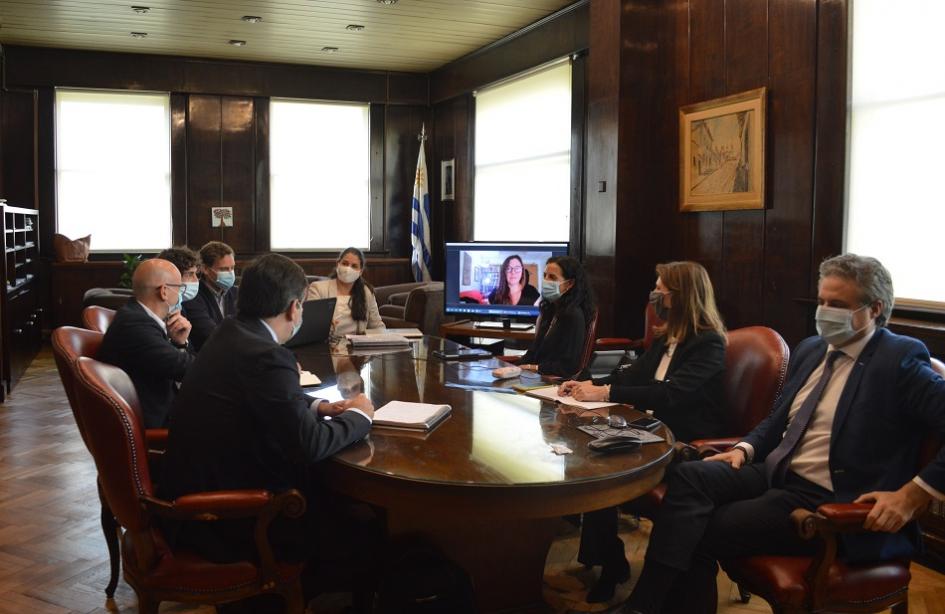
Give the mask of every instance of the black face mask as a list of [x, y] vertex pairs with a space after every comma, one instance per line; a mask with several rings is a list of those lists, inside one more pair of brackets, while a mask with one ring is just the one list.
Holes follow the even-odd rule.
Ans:
[[653, 305], [654, 311], [658, 318], [664, 321], [668, 319], [669, 308], [664, 305], [663, 300], [664, 294], [655, 290], [650, 293], [649, 298], [650, 303]]

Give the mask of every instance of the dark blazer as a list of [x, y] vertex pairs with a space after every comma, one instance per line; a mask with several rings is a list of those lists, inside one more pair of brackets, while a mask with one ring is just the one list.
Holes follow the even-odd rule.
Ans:
[[579, 371], [587, 334], [587, 326], [582, 309], [573, 306], [560, 311], [555, 307], [542, 307], [542, 313], [535, 339], [531, 347], [521, 359], [521, 364], [537, 364], [539, 374], [570, 378]]
[[[301, 390], [295, 355], [277, 343], [259, 319], [236, 317], [225, 319], [214, 336], [208, 341], [188, 372], [171, 412], [173, 424], [163, 462], [163, 477], [160, 483], [161, 496], [170, 500], [194, 492], [233, 489], [265, 489], [278, 492], [293, 488], [308, 492], [310, 469], [314, 463], [363, 438], [370, 431], [370, 422], [357, 412], [347, 412], [329, 421], [321, 420], [310, 408], [311, 399]], [[244, 557], [246, 548], [252, 549], [251, 531], [243, 532], [238, 539], [231, 534], [240, 523], [219, 522], [167, 527], [173, 541], [181, 530], [206, 555], [218, 560], [235, 560]], [[318, 504], [309, 500], [310, 507]]]
[[714, 331], [703, 331], [688, 337], [676, 347], [663, 381], [653, 379], [668, 345], [665, 336], [657, 337], [649, 350], [630, 366], [618, 369], [597, 383], [611, 384], [610, 400], [630, 404], [641, 410], [653, 410], [654, 416], [668, 425], [678, 440], [685, 441], [722, 435], [725, 424], [721, 414], [724, 403], [725, 337]]
[[116, 314], [105, 335], [97, 359], [121, 368], [128, 374], [134, 384], [142, 407], [146, 428], [158, 428], [167, 426], [168, 414], [177, 392], [176, 382], [182, 381], [195, 356], [189, 348], [178, 348], [173, 345], [162, 328], [144, 309], [133, 297]]
[[223, 298], [224, 308], [222, 314], [215, 294], [206, 280], [201, 279], [197, 296], [193, 299], [182, 304], [182, 310], [185, 317], [190, 321], [192, 328], [189, 339], [195, 350], [199, 351], [216, 328], [225, 318], [235, 315], [237, 310], [238, 287], [234, 286], [225, 293]]
[[[945, 381], [930, 368], [928, 351], [922, 343], [909, 337], [899, 336], [882, 328], [877, 330], [855, 363], [839, 400], [832, 428], [828, 463], [837, 502], [850, 502], [860, 495], [872, 491], [893, 491], [899, 489], [917, 474], [920, 442], [932, 432], [945, 433]], [[796, 395], [827, 352], [827, 344], [819, 337], [811, 337], [801, 342], [792, 354], [782, 397], [772, 414], [743, 439], [755, 449], [754, 462], [761, 462], [780, 442], [787, 425], [790, 408]], [[918, 544], [919, 533], [914, 522], [898, 534], [885, 533], [842, 535], [845, 557], [852, 560], [875, 560], [910, 555]], [[945, 493], [945, 446], [933, 462], [920, 470], [918, 474], [929, 486]]]

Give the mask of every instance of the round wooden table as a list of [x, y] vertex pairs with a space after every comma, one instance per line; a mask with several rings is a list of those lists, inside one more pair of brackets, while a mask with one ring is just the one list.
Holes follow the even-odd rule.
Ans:
[[[454, 348], [454, 342], [427, 336], [406, 350], [356, 355], [330, 354], [323, 345], [296, 349], [301, 364], [328, 384], [348, 390], [360, 384], [378, 409], [391, 400], [449, 404], [453, 408], [449, 417], [429, 432], [411, 432], [375, 427], [366, 439], [342, 451], [322, 466], [327, 484], [342, 494], [385, 508], [390, 536], [421, 535], [471, 574], [480, 612], [526, 607], [540, 603], [545, 559], [561, 516], [613, 506], [637, 497], [659, 484], [672, 455], [673, 435], [665, 427], [656, 432], [668, 441], [644, 445], [638, 452], [601, 455], [586, 448], [592, 437], [576, 427], [599, 422], [612, 412], [633, 420], [642, 414], [627, 406], [615, 406], [591, 412], [509, 392], [511, 384], [541, 384], [540, 378], [492, 382], [491, 369], [504, 364], [494, 359], [472, 362], [444, 362], [430, 355], [433, 349]], [[574, 452], [556, 456], [551, 443], [563, 444]], [[341, 394], [332, 386], [322, 393], [323, 397]]]

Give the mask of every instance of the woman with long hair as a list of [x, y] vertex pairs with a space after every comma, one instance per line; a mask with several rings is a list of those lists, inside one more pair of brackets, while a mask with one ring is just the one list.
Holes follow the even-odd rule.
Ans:
[[542, 300], [539, 306], [540, 320], [535, 340], [520, 362], [521, 369], [562, 377], [573, 377], [580, 369], [580, 363], [586, 341], [587, 327], [596, 310], [596, 302], [581, 263], [575, 258], [569, 256], [551, 257], [545, 267], [541, 292]]
[[501, 265], [498, 286], [488, 295], [487, 302], [494, 305], [498, 304], [509, 305], [535, 305], [541, 297], [538, 290], [530, 284], [529, 274], [519, 254], [507, 256]]
[[308, 288], [306, 300], [315, 300], [329, 298], [337, 298], [331, 329], [331, 338], [336, 339], [348, 334], [362, 334], [368, 329], [381, 329], [386, 328], [380, 316], [372, 287], [363, 278], [366, 260], [362, 250], [349, 246], [340, 253], [333, 271], [329, 279], [312, 282]]
[[[719, 436], [724, 426], [720, 413], [724, 399], [725, 345], [725, 328], [717, 307], [711, 281], [705, 268], [699, 263], [684, 261], [656, 265], [657, 281], [649, 297], [657, 315], [665, 323], [656, 330], [657, 336], [651, 348], [629, 367], [618, 369], [600, 381], [567, 381], [559, 387], [559, 394], [583, 401], [610, 401], [629, 404], [640, 410], [648, 410], [669, 427], [680, 441]], [[587, 565], [603, 565], [599, 581], [588, 593], [587, 602], [609, 601], [613, 596], [616, 584], [629, 578], [629, 564], [625, 558], [623, 543], [618, 536], [616, 507], [585, 514], [579, 560]]]

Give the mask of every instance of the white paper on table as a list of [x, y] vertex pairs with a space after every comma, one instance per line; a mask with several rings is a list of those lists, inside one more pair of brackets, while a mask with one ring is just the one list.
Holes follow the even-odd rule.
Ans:
[[584, 409], [591, 410], [614, 406], [619, 404], [612, 402], [598, 402], [578, 401], [569, 396], [559, 396], [557, 393], [558, 386], [549, 386], [542, 388], [534, 389], [525, 391], [525, 394], [545, 400], [559, 403], [570, 406], [579, 407]]

